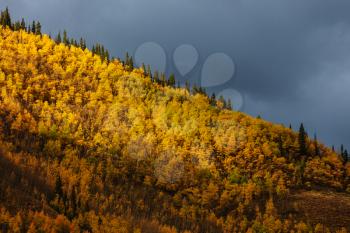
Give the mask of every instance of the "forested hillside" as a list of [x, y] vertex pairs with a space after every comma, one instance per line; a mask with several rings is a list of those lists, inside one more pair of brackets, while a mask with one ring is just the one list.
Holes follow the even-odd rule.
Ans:
[[[317, 232], [350, 230], [349, 214], [350, 166], [340, 155], [316, 141], [309, 138], [303, 128], [299, 132], [227, 109], [223, 101], [209, 98], [201, 91], [192, 93], [185, 88], [176, 88], [173, 80], [161, 83], [143, 68], [134, 68], [130, 63], [110, 58], [106, 52], [89, 51], [83, 44], [56, 41], [36, 30], [28, 31], [26, 27], [15, 26], [1, 19], [0, 36], [0, 227], [5, 232], [293, 232]], [[301, 190], [338, 192], [345, 200], [336, 222], [315, 222], [314, 218], [292, 205], [293, 194]], [[298, 198], [312, 204], [306, 197], [300, 194]], [[322, 213], [322, 206], [312, 206], [318, 210]]]

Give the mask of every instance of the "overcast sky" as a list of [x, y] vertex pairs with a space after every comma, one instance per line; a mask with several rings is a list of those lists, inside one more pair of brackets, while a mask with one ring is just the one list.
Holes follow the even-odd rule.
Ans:
[[[84, 37], [91, 44], [97, 42], [104, 44], [114, 56], [123, 57], [126, 50], [133, 54], [144, 42], [155, 42], [165, 51], [167, 73], [174, 72], [180, 80], [201, 83], [203, 65], [207, 57], [214, 53], [226, 53], [235, 63], [235, 75], [229, 80], [219, 85], [207, 87], [208, 91], [220, 92], [232, 88], [238, 91], [243, 97], [243, 111], [255, 116], [260, 115], [265, 119], [278, 123], [291, 124], [296, 129], [303, 121], [310, 135], [317, 131], [319, 139], [327, 144], [339, 146], [342, 142], [350, 149], [350, 93], [350, 0], [263, 0], [149, 0], [145, 1], [127, 0], [0, 0], [0, 8], [9, 7], [14, 19], [23, 17], [27, 20], [38, 20], [42, 23], [44, 32], [54, 35], [60, 30], [66, 29], [75, 38]], [[192, 71], [183, 77], [174, 64], [173, 53], [177, 47], [184, 44], [191, 45], [198, 51], [199, 59]]]

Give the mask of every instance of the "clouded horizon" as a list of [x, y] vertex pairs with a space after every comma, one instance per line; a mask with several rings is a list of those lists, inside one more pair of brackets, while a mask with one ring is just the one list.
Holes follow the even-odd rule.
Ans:
[[[202, 66], [210, 55], [216, 53], [224, 53], [233, 59], [235, 66], [235, 74], [232, 79], [220, 85], [206, 88], [210, 92], [214, 91], [218, 93], [226, 89], [234, 88], [240, 92], [243, 97], [243, 111], [254, 116], [261, 115], [264, 119], [277, 123], [292, 124], [296, 131], [302, 121], [305, 125], [311, 137], [316, 131], [321, 142], [339, 147], [342, 143], [350, 149], [350, 99], [349, 95], [350, 83], [350, 12], [350, 0], [297, 0], [293, 1], [281, 0], [219, 0], [215, 1], [203, 0], [150, 0], [146, 1], [126, 0], [59, 0], [1, 0], [0, 8], [9, 7], [14, 19], [39, 20], [43, 27], [43, 32], [55, 35], [60, 30], [66, 29], [73, 38], [85, 37], [89, 44], [99, 42], [105, 45], [113, 56], [123, 57], [126, 51], [134, 54], [138, 47], [146, 42], [153, 42], [161, 46], [165, 52], [167, 73], [174, 72], [180, 81], [188, 80], [192, 83], [200, 83]], [[173, 63], [173, 54], [176, 48], [182, 44], [192, 45], [198, 52], [198, 62], [192, 71], [183, 78]]]

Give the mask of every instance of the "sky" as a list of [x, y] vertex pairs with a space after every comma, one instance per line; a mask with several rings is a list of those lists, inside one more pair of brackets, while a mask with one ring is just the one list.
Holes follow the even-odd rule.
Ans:
[[209, 93], [213, 92], [231, 99], [235, 108], [254, 116], [260, 115], [264, 119], [289, 126], [290, 123], [296, 131], [302, 121], [310, 135], [316, 133], [319, 139], [326, 144], [339, 146], [343, 144], [350, 148], [350, 20], [350, 1], [346, 0], [214, 0], [65, 0], [0, 0], [0, 8], [8, 6], [15, 20], [23, 17], [28, 21], [39, 20], [43, 26], [43, 32], [55, 35], [60, 30], [66, 29], [69, 35], [75, 38], [84, 37], [90, 45], [97, 42], [104, 44], [114, 57], [123, 57], [128, 50], [138, 63], [144, 62], [159, 70], [175, 74], [178, 80], [203, 85]]

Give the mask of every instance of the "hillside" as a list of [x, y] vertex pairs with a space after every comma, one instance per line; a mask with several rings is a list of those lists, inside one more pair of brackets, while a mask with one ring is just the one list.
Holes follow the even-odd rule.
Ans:
[[[328, 228], [332, 231], [350, 229], [349, 213], [350, 171], [350, 163], [345, 164], [338, 154], [321, 144], [280, 125], [273, 124], [241, 113], [225, 109], [219, 100], [215, 104], [205, 95], [157, 83], [141, 68], [132, 69], [118, 60], [108, 61], [86, 49], [53, 41], [46, 35], [31, 33], [21, 30], [14, 31], [7, 28], [0, 28], [0, 144], [0, 227], [11, 232], [233, 232], [320, 232]], [[324, 203], [343, 203], [332, 213], [340, 215], [333, 221], [318, 221], [317, 213], [322, 215], [322, 208], [317, 200], [321, 192], [324, 197]], [[337, 202], [339, 195], [343, 198]]]

